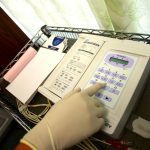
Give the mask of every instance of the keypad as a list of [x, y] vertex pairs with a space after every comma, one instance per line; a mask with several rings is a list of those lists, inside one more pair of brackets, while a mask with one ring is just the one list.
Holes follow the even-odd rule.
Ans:
[[97, 92], [95, 96], [103, 101], [107, 103], [111, 103], [117, 95], [117, 97], [118, 97], [127, 79], [127, 76], [123, 73], [118, 73], [120, 72], [116, 70], [115, 72], [113, 69], [113, 71], [107, 67], [99, 67], [96, 71], [92, 78], [91, 79], [89, 83], [89, 84], [93, 84], [92, 85], [96, 83], [97, 82], [104, 82], [108, 84], [104, 87], [98, 92]]

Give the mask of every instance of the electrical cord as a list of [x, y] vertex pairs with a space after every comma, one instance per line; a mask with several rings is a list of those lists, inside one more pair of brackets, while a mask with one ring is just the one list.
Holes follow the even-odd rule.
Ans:
[[[132, 150], [138, 150], [138, 148], [135, 148], [133, 147], [126, 142], [125, 143], [121, 141], [116, 141], [115, 140], [113, 141], [101, 140], [97, 138], [93, 137], [91, 137], [83, 141], [75, 146], [82, 150], [97, 150], [101, 149], [106, 150], [114, 150], [118, 149], [118, 145], [122, 148], [121, 149], [125, 150], [129, 149], [130, 146], [134, 149]], [[22, 104], [19, 100], [16, 100], [19, 112], [27, 119], [33, 123], [36, 124], [40, 121], [52, 106], [50, 100], [46, 99], [47, 102], [43, 104], [39, 104], [27, 105]], [[40, 107], [44, 107], [40, 113], [35, 113], [30, 110], [32, 108], [38, 108]], [[117, 142], [117, 145], [116, 145], [116, 142]], [[115, 144], [113, 143], [115, 142]]]
[[[23, 104], [18, 100], [16, 100], [19, 112], [22, 114], [23, 114], [24, 117], [33, 123], [36, 124], [39, 122], [48, 111], [51, 107], [52, 106], [50, 102], [51, 101], [47, 99], [47, 103], [43, 104], [39, 104], [29, 105]], [[44, 107], [41, 112], [37, 114], [30, 110], [32, 108], [38, 108], [40, 107]]]

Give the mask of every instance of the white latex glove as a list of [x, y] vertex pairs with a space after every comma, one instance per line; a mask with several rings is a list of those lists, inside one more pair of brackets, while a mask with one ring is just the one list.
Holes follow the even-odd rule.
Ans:
[[22, 142], [35, 148], [39, 150], [59, 150], [67, 148], [72, 146], [87, 138], [96, 132], [102, 127], [104, 123], [104, 119], [102, 118], [104, 113], [104, 109], [101, 106], [100, 102], [97, 100], [92, 98], [92, 97], [100, 88], [104, 86], [104, 84], [100, 84], [98, 83], [86, 89], [81, 91], [81, 89], [79, 88], [70, 92], [60, 101], [53, 106], [42, 120], [30, 131], [25, 135], [21, 141]]

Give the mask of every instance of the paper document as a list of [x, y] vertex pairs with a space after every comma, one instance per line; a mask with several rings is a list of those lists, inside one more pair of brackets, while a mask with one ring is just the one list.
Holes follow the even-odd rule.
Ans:
[[41, 47], [37, 54], [31, 61], [22, 71], [15, 79], [15, 80], [6, 87], [7, 90], [12, 94], [19, 100], [23, 103], [25, 104], [25, 103], [29, 102], [34, 95], [40, 85], [61, 60], [65, 54], [54, 51], [49, 50]]

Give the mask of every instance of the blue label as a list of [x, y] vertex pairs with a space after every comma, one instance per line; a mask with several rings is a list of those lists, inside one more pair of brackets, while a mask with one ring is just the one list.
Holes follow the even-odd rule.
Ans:
[[63, 43], [63, 40], [66, 38], [62, 37], [55, 37], [53, 40], [52, 45], [55, 46], [59, 45], [62, 41]]
[[58, 51], [59, 48], [52, 46], [49, 45], [48, 48], [52, 50]]

